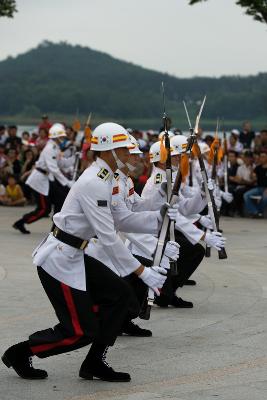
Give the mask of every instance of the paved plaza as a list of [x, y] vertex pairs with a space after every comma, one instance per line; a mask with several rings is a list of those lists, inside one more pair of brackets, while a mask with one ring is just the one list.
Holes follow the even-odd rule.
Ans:
[[[180, 290], [180, 297], [194, 302], [194, 309], [153, 309], [150, 321], [138, 321], [142, 327], [147, 327], [153, 331], [153, 338], [139, 338], [119, 337], [114, 348], [110, 350], [108, 360], [113, 367], [130, 373], [132, 377], [131, 383], [109, 383], [98, 381], [85, 381], [78, 378], [78, 370], [87, 350], [86, 348], [66, 354], [42, 360], [34, 359], [34, 365], [48, 370], [49, 378], [43, 381], [26, 381], [21, 379], [11, 370], [0, 364], [0, 400], [153, 400], [157, 399], [194, 400], [267, 400], [267, 220], [235, 219], [223, 218], [222, 227], [227, 238], [228, 261], [219, 261], [214, 250], [210, 259], [205, 259], [195, 276], [197, 287], [186, 287]], [[34, 247], [51, 227], [51, 221], [47, 218], [29, 226], [32, 235], [23, 235], [11, 228], [12, 223], [26, 210], [21, 208], [6, 208], [0, 207], [0, 320], [1, 334], [0, 349], [1, 355], [10, 344], [27, 339], [27, 335], [37, 330], [53, 326], [56, 322], [56, 317], [41, 287], [36, 273], [31, 261], [31, 254]]]

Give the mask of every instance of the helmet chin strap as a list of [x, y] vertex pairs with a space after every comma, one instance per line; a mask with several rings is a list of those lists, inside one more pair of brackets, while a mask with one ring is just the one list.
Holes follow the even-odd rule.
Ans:
[[129, 163], [128, 162], [124, 164], [118, 157], [114, 149], [112, 150], [112, 154], [114, 158], [118, 169], [122, 169], [126, 167], [127, 167], [130, 172], [131, 172], [135, 171], [136, 167], [135, 167]]
[[130, 172], [134, 172], [136, 168], [136, 167], [131, 164], [127, 162], [126, 165]]
[[125, 166], [129, 167], [123, 163], [118, 157], [114, 149], [111, 150], [111, 151], [115, 161], [118, 169], [121, 169], [127, 167]]

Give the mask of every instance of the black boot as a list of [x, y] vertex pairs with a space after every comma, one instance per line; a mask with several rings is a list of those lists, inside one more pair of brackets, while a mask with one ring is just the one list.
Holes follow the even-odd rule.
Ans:
[[43, 379], [47, 378], [48, 374], [45, 370], [35, 369], [33, 367], [31, 361], [32, 352], [31, 352], [28, 341], [22, 342], [12, 346], [6, 351], [2, 357], [2, 361], [8, 368], [12, 367], [21, 378], [28, 379]]
[[169, 304], [176, 308], [193, 308], [193, 303], [188, 301], [186, 301], [179, 297], [175, 296]]
[[194, 280], [187, 279], [189, 280], [185, 281], [184, 285], [195, 286], [196, 285], [196, 281]]
[[165, 295], [161, 294], [160, 296], [155, 297], [154, 304], [155, 304], [160, 307], [165, 308], [167, 308], [169, 304], [169, 297]]
[[26, 234], [30, 234], [30, 231], [25, 228], [24, 223], [22, 219], [21, 219], [17, 221], [13, 224], [13, 228], [20, 231], [21, 233]]
[[121, 336], [123, 334], [125, 334], [130, 336], [139, 337], [150, 337], [152, 336], [152, 332], [149, 330], [141, 328], [137, 325], [135, 324], [131, 321], [127, 322], [122, 328]]
[[97, 378], [104, 381], [115, 382], [128, 382], [132, 379], [128, 373], [118, 372], [114, 371], [107, 363], [105, 360], [108, 347], [105, 345], [93, 343], [89, 352], [82, 364], [79, 372], [79, 376], [84, 379], [91, 380]]

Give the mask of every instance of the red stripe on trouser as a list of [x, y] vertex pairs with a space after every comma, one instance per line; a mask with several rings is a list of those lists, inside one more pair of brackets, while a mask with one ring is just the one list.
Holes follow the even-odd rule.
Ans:
[[40, 194], [40, 198], [41, 208], [38, 212], [37, 214], [31, 216], [26, 222], [28, 224], [33, 222], [41, 217], [46, 213], [47, 207], [47, 206], [44, 195]]
[[34, 354], [41, 352], [48, 351], [57, 347], [68, 346], [73, 344], [81, 338], [84, 334], [79, 322], [79, 320], [75, 305], [73, 299], [70, 287], [61, 282], [61, 285], [67, 306], [70, 313], [72, 324], [74, 331], [75, 335], [71, 337], [49, 344], [39, 345], [30, 347]]

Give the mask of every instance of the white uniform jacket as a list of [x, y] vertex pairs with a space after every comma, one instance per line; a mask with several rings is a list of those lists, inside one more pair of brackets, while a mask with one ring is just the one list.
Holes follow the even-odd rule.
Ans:
[[[89, 240], [97, 236], [99, 242], [111, 261], [116, 267], [121, 275], [126, 275], [138, 268], [140, 264], [132, 255], [122, 241], [115, 229], [115, 224], [111, 211], [112, 182], [113, 174], [110, 168], [102, 159], [98, 158], [91, 166], [86, 169], [71, 189], [60, 212], [54, 215], [53, 219], [57, 227], [66, 232], [82, 239]], [[34, 264], [42, 267], [45, 271], [56, 279], [74, 288], [82, 290], [86, 290], [84, 259], [84, 251], [62, 243], [50, 233], [46, 242], [41, 244], [34, 253]], [[119, 229], [122, 227], [118, 226], [116, 228]]]
[[[47, 144], [42, 151], [38, 160], [35, 165], [35, 169], [31, 173], [27, 180], [26, 179], [26, 184], [39, 193], [47, 196], [49, 192], [49, 181], [54, 181], [54, 179], [58, 180], [63, 186], [69, 185], [69, 181], [63, 174], [60, 169], [61, 168], [71, 166], [74, 162], [74, 157], [64, 158], [60, 156], [61, 152], [59, 147], [54, 140], [48, 140]], [[42, 169], [45, 173], [38, 171], [36, 168]]]
[[[116, 226], [122, 232], [124, 236], [129, 237], [127, 232], [136, 233], [149, 233], [149, 236], [157, 234], [161, 224], [159, 220], [159, 211], [141, 211], [141, 203], [144, 209], [151, 205], [151, 202], [143, 200], [134, 192], [134, 188], [132, 180], [120, 171], [117, 171], [113, 180], [112, 197], [111, 210]], [[90, 256], [98, 260], [106, 265], [116, 273], [123, 276], [131, 273], [132, 269], [130, 267], [127, 274], [117, 268], [116, 264], [113, 263], [100, 240], [92, 239], [90, 242], [85, 252]], [[155, 197], [155, 202], [156, 200], [161, 207], [163, 201], [161, 195], [157, 194]], [[138, 204], [138, 212], [130, 211], [135, 209], [135, 197]], [[124, 268], [128, 268], [126, 264]]]

